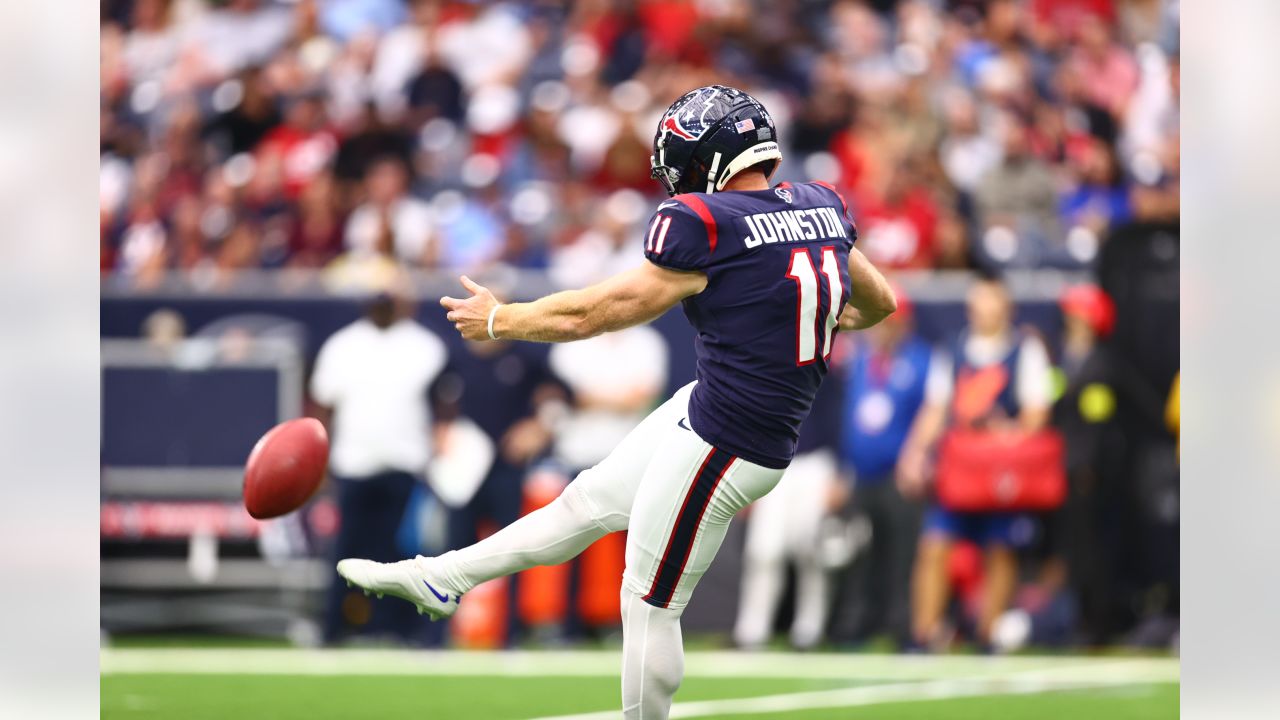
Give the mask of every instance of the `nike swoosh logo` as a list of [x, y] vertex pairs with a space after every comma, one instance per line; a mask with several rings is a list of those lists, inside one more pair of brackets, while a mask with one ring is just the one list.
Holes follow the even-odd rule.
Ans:
[[687, 418], [683, 418], [676, 423], [681, 427], [692, 432], [691, 427], [685, 424]]
[[422, 581], [431, 592], [440, 602], [445, 603], [450, 602], [448, 594], [443, 594], [436, 590], [430, 583], [425, 580]]
[[658, 208], [659, 210], [671, 207], [677, 207], [682, 203], [676, 202], [667, 202], [659, 205]]

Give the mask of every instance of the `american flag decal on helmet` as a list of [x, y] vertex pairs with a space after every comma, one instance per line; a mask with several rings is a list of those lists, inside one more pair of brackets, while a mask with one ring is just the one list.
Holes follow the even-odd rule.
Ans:
[[748, 118], [735, 123], [735, 128], [738, 133], [744, 133], [755, 129], [755, 124], [753, 118]]

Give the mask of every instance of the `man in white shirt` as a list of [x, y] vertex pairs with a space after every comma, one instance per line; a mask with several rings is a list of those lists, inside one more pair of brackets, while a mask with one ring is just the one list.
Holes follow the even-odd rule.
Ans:
[[596, 464], [642, 420], [667, 385], [668, 351], [662, 335], [650, 326], [638, 326], [618, 332], [602, 335], [572, 343], [554, 345], [549, 356], [550, 369], [572, 390], [574, 398], [573, 410], [556, 426], [554, 453], [557, 460], [575, 473]]
[[[311, 379], [311, 392], [332, 435], [330, 470], [336, 485], [342, 522], [334, 546], [338, 557], [357, 555], [393, 560], [400, 555], [395, 538], [415, 483], [420, 482], [432, 450], [428, 388], [446, 365], [446, 347], [437, 337], [409, 317], [407, 303], [383, 293], [369, 303], [364, 317], [338, 331], [321, 347]], [[335, 574], [326, 604], [324, 638], [327, 644], [340, 640], [349, 629], [353, 601], [360, 602], [358, 594], [349, 593], [344, 581]], [[414, 609], [396, 604], [377, 604], [365, 629], [377, 633], [391, 633], [409, 641], [417, 619]]]
[[[953, 352], [939, 354], [930, 362], [924, 405], [903, 448], [898, 465], [898, 486], [905, 497], [921, 497], [925, 492], [930, 454], [946, 429], [953, 426], [1033, 432], [1047, 427], [1052, 403], [1051, 367], [1046, 349], [1038, 336], [1016, 332], [1012, 326], [1013, 306], [1006, 287], [997, 279], [982, 279], [970, 291], [967, 302], [969, 326], [957, 340]], [[984, 550], [984, 587], [977, 631], [979, 643], [989, 643], [991, 626], [1009, 604], [1017, 582], [1016, 535], [1028, 521], [1011, 512], [956, 512], [935, 503], [925, 514], [923, 535], [918, 546], [912, 593], [912, 630], [916, 644], [931, 646], [943, 645], [945, 634], [942, 620], [949, 595], [947, 561], [954, 540], [969, 539]]]

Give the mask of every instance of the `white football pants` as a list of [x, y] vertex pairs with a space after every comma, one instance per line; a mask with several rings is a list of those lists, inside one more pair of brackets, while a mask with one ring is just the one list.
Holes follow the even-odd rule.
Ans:
[[821, 640], [828, 616], [828, 576], [819, 556], [820, 529], [826, 512], [828, 489], [836, 471], [835, 458], [830, 451], [821, 450], [796, 456], [774, 490], [753, 505], [748, 518], [739, 609], [734, 632], [735, 642], [744, 647], [760, 647], [769, 639], [778, 605], [784, 588], [787, 562], [793, 562], [795, 569], [795, 612], [790, 634], [792, 644], [800, 648], [811, 648]]
[[581, 473], [556, 500], [474, 545], [441, 556], [435, 560], [437, 572], [453, 592], [463, 593], [484, 581], [532, 567], [566, 562], [606, 533], [628, 529], [622, 596], [624, 643], [622, 679], [624, 717], [644, 720], [667, 719], [671, 701], [684, 671], [679, 619], [696, 585], [716, 555], [734, 514], [776, 486], [784, 471], [759, 466], [711, 446], [688, 428], [687, 412], [691, 383], [644, 419], [601, 463]]

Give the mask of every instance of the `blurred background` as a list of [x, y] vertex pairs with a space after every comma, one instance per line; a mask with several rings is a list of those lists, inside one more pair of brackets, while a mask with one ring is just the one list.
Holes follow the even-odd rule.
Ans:
[[[108, 638], [179, 633], [284, 638], [299, 645], [382, 644], [484, 648], [616, 641], [623, 538], [608, 535], [573, 563], [489, 583], [468, 594], [448, 628], [424, 623], [407, 604], [374, 603], [335, 584], [334, 556], [397, 558], [467, 544], [553, 498], [575, 473], [598, 462], [647, 411], [694, 377], [692, 333], [678, 311], [627, 332], [561, 346], [461, 343], [435, 303], [464, 271], [512, 300], [590, 283], [641, 262], [642, 227], [662, 193], [649, 178], [649, 149], [659, 115], [679, 94], [706, 83], [732, 84], [758, 96], [779, 124], [785, 159], [774, 181], [827, 180], [848, 198], [862, 250], [898, 284], [903, 310], [880, 329], [839, 339], [830, 374], [785, 484], [740, 519], [685, 615], [685, 633], [725, 645], [940, 650], [1131, 646], [1176, 649], [1178, 630], [1179, 17], [1177, 0], [589, 0], [559, 3], [410, 0], [102, 0], [100, 217], [102, 373], [101, 629]], [[935, 491], [950, 439], [1012, 425], [1062, 439], [1065, 449], [1051, 456], [1066, 485], [1061, 497], [1024, 512], [996, 506], [959, 511]], [[255, 440], [274, 423], [306, 414], [327, 422], [334, 444], [330, 480], [306, 509], [278, 521], [254, 522], [238, 503], [243, 462]]]

